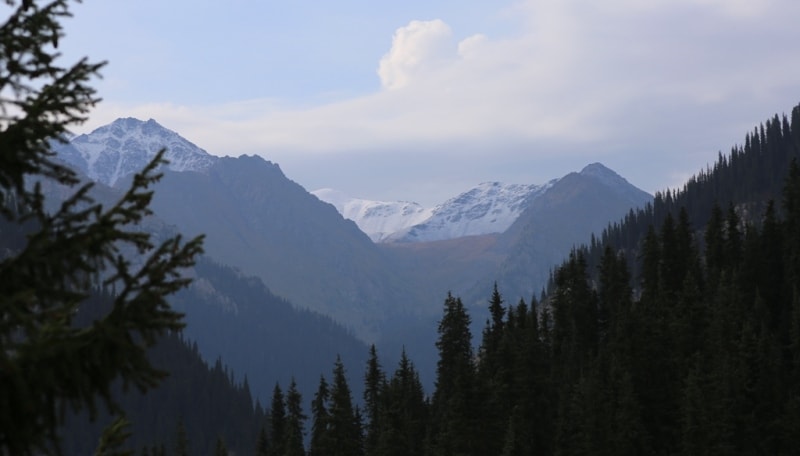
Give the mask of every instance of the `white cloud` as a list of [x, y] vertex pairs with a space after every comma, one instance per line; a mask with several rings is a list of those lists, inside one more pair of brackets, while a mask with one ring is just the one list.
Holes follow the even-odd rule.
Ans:
[[[520, 2], [504, 16], [509, 28], [519, 31], [497, 39], [478, 30], [455, 30], [443, 20], [413, 21], [395, 31], [391, 46], [379, 62], [378, 75], [383, 91], [310, 107], [287, 107], [269, 99], [210, 106], [178, 106], [166, 103], [139, 107], [104, 105], [91, 120], [97, 126], [123, 114], [154, 118], [216, 154], [260, 153], [278, 162], [310, 160], [358, 151], [371, 156], [394, 154], [399, 150], [429, 150], [430, 154], [518, 164], [567, 152], [589, 156], [627, 154], [620, 162], [643, 163], [638, 154], [656, 155], [674, 163], [664, 166], [664, 183], [652, 183], [650, 190], [673, 184], [673, 174], [692, 173], [735, 142], [757, 122], [777, 111], [788, 109], [800, 99], [800, 31], [800, 3], [794, 0], [748, 1], [707, 0], [579, 2], [575, 0], [540, 0]], [[699, 151], [709, 155], [694, 159]]]
[[480, 52], [484, 44], [488, 41], [488, 37], [483, 34], [475, 34], [459, 42], [457, 48], [459, 57], [464, 58], [469, 58], [473, 57], [475, 53]]
[[413, 20], [407, 25], [396, 30], [392, 42], [391, 50], [379, 61], [378, 73], [384, 88], [395, 89], [406, 86], [416, 76], [424, 75], [426, 71], [433, 69], [454, 56], [455, 48], [452, 44], [452, 32], [449, 26], [440, 19], [428, 21]]

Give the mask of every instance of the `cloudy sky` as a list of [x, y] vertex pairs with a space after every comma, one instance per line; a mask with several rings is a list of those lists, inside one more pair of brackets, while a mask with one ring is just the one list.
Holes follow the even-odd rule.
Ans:
[[310, 190], [329, 186], [361, 198], [417, 201], [430, 207], [481, 182], [542, 183], [598, 160], [650, 193], [678, 184], [744, 139], [745, 133], [773, 114], [788, 113], [800, 100], [800, 3], [795, 0], [531, 0], [527, 1], [441, 0], [382, 2], [371, 0], [213, 0], [88, 0], [75, 6], [62, 47], [66, 59], [84, 56], [109, 62], [97, 87], [104, 100], [78, 132], [87, 132], [118, 117], [153, 118], [215, 155], [258, 154], [280, 165], [286, 175]]

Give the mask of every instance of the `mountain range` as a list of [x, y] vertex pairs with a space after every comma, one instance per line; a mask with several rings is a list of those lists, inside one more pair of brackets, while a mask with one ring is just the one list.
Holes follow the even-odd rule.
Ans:
[[[320, 199], [333, 205], [344, 218], [354, 221], [373, 241], [381, 243], [404, 242], [428, 242], [505, 232], [536, 199], [544, 195], [559, 182], [560, 178], [555, 178], [542, 185], [532, 184], [506, 184], [499, 182], [484, 182], [430, 209], [424, 208], [417, 203], [401, 201], [394, 202], [376, 201], [350, 197], [342, 192], [327, 188], [310, 192]], [[592, 163], [581, 170], [580, 175], [598, 181], [604, 186], [624, 195], [635, 207], [652, 198], [649, 194], [633, 186], [620, 176], [600, 163]]]
[[[222, 157], [212, 155], [152, 120], [140, 121], [128, 117], [54, 147], [61, 158], [100, 183], [121, 186], [128, 174], [141, 168], [161, 147], [167, 147], [170, 163], [156, 187], [152, 207], [158, 220], [188, 236], [206, 234], [205, 253], [216, 262], [234, 267], [245, 277], [255, 276], [271, 292], [296, 307], [328, 316], [365, 342], [376, 342], [390, 359], [398, 357], [402, 346], [420, 365], [420, 371], [430, 379], [436, 364], [424, 364], [434, 356], [435, 324], [441, 313], [441, 303], [448, 290], [463, 297], [465, 304], [476, 310], [474, 321], [479, 324], [494, 282], [511, 300], [528, 299], [545, 285], [551, 268], [565, 257], [571, 248], [625, 215], [631, 208], [647, 204], [653, 198], [601, 164], [591, 164], [582, 170], [541, 184], [483, 183], [429, 210], [413, 203], [384, 203], [352, 199], [330, 190], [311, 193], [285, 176], [279, 166], [258, 156]], [[249, 327], [259, 325], [255, 318], [242, 317], [237, 324]], [[215, 331], [205, 330], [202, 337], [213, 340]], [[258, 334], [256, 329], [237, 329], [242, 333]], [[215, 344], [198, 340], [201, 349]], [[193, 319], [191, 305], [186, 309], [189, 320]]]
[[501, 232], [505, 231], [522, 212], [532, 200], [546, 191], [557, 180], [553, 179], [545, 185], [505, 184], [498, 182], [488, 182], [482, 183], [430, 209], [426, 209], [414, 202], [391, 202], [375, 201], [353, 198], [331, 189], [324, 189], [311, 192], [319, 198], [334, 205], [343, 217], [352, 220], [375, 242], [428, 242]]

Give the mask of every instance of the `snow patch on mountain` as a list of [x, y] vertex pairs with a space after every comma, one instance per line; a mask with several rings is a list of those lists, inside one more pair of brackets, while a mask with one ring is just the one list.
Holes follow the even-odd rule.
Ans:
[[541, 195], [557, 181], [557, 178], [543, 185], [531, 184], [505, 184], [498, 182], [489, 182], [483, 183], [435, 207], [430, 218], [407, 229], [399, 231], [387, 237], [386, 242], [425, 242], [457, 238], [467, 236], [504, 232], [528, 206], [533, 199]]
[[107, 125], [98, 128], [88, 134], [83, 134], [69, 139], [68, 144], [55, 145], [55, 150], [61, 159], [83, 171], [92, 179], [112, 186], [120, 179], [139, 171], [163, 148], [168, 149], [164, 157], [170, 162], [167, 168], [174, 171], [204, 171], [218, 159], [184, 138], [177, 133], [162, 126], [152, 119], [144, 121], [133, 118], [121, 118]]
[[429, 218], [432, 213], [430, 209], [426, 209], [417, 203], [399, 201], [395, 202], [375, 201], [350, 197], [343, 192], [327, 188], [310, 192], [321, 200], [334, 206], [342, 216], [355, 222], [359, 228], [375, 242], [382, 242], [390, 235], [398, 231], [408, 228]]
[[483, 183], [431, 209], [427, 209], [414, 202], [397, 202], [375, 201], [350, 197], [342, 192], [326, 188], [311, 192], [321, 200], [332, 204], [344, 218], [352, 220], [375, 242], [423, 242], [450, 239], [466, 236], [503, 232], [515, 221], [532, 200], [545, 192], [557, 179], [543, 185], [527, 184], [505, 184], [498, 182]]

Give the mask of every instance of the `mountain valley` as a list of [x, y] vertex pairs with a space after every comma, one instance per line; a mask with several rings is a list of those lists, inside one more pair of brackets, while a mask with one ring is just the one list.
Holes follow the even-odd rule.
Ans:
[[[188, 236], [206, 234], [205, 253], [215, 261], [235, 267], [244, 275], [258, 277], [270, 291], [298, 308], [328, 316], [367, 343], [376, 343], [392, 358], [405, 346], [421, 367], [421, 372], [430, 382], [435, 367], [432, 337], [441, 310], [440, 303], [448, 290], [461, 295], [468, 307], [476, 312], [475, 326], [483, 321], [486, 300], [496, 282], [512, 300], [528, 299], [543, 288], [552, 267], [575, 245], [635, 208], [644, 206], [653, 198], [599, 163], [542, 184], [483, 183], [429, 210], [412, 203], [385, 203], [353, 199], [329, 190], [311, 193], [285, 176], [279, 166], [257, 156], [215, 157], [152, 120], [144, 122], [128, 118], [117, 121], [56, 148], [60, 157], [103, 183], [119, 186], [126, 181], [126, 170], [141, 167], [161, 147], [179, 146], [167, 154], [172, 161], [156, 188], [152, 206], [158, 219]], [[356, 223], [376, 229], [365, 234]], [[194, 311], [187, 307], [189, 321]], [[210, 345], [198, 339], [201, 348]]]

